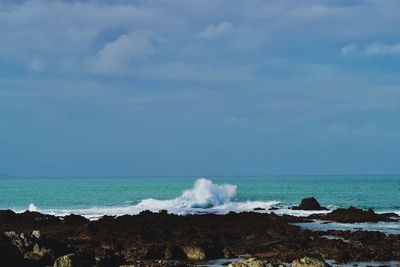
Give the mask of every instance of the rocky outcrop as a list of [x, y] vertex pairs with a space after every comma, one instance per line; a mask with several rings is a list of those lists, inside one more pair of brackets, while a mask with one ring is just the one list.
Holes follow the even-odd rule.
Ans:
[[[400, 260], [400, 235], [386, 235], [382, 233], [362, 231], [352, 232], [313, 232], [291, 224], [298, 222], [309, 222], [310, 218], [301, 218], [287, 215], [279, 216], [273, 213], [269, 214], [256, 212], [236, 213], [229, 213], [225, 215], [214, 215], [210, 214], [191, 216], [180, 216], [164, 213], [144, 212], [134, 216], [128, 215], [118, 217], [106, 216], [96, 221], [91, 221], [79, 216], [70, 216], [63, 218], [35, 213], [26, 213], [16, 214], [8, 211], [1, 214], [0, 227], [0, 236], [0, 263], [11, 263], [4, 266], [18, 266], [31, 267], [58, 264], [75, 264], [75, 260], [79, 260], [79, 267], [97, 266], [101, 267], [125, 265], [146, 266], [166, 266], [173, 263], [182, 266], [185, 262], [190, 265], [188, 259], [193, 260], [236, 258], [242, 255], [253, 255], [265, 265], [264, 258], [275, 266], [281, 262], [291, 262], [306, 256], [319, 259], [322, 254], [325, 259], [331, 259], [337, 262]], [[327, 239], [323, 235], [333, 235], [344, 239]], [[77, 256], [63, 257], [72, 254]]]
[[300, 204], [301, 205], [292, 207], [292, 209], [297, 210], [327, 210], [327, 208], [326, 207], [322, 207], [314, 197], [310, 197], [312, 198], [306, 198], [302, 199]]
[[352, 206], [346, 209], [340, 208], [335, 210], [327, 214], [314, 214], [309, 217], [312, 218], [332, 221], [344, 223], [367, 222], [391, 221], [395, 221], [398, 215], [393, 213], [385, 213], [381, 214], [375, 213], [372, 209], [364, 210]]
[[305, 257], [298, 260], [294, 260], [292, 263], [292, 267], [325, 267], [326, 265], [324, 261], [322, 261], [315, 259], [307, 257]]

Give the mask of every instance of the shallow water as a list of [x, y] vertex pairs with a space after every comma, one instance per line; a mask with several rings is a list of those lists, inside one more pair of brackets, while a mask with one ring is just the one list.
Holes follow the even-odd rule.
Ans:
[[304, 228], [316, 231], [337, 230], [346, 230], [355, 231], [360, 229], [370, 231], [379, 231], [384, 233], [388, 235], [391, 234], [400, 234], [400, 221], [390, 222], [365, 223], [343, 223], [331, 222], [327, 223], [323, 221], [313, 221], [315, 222], [303, 223], [297, 223], [293, 224]]

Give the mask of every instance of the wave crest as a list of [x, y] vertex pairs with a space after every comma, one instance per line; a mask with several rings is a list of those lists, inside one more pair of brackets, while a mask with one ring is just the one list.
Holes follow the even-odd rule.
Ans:
[[192, 188], [182, 192], [181, 196], [173, 199], [161, 200], [152, 198], [144, 199], [135, 205], [103, 206], [99, 206], [82, 209], [74, 209], [64, 210], [56, 209], [39, 210], [42, 212], [62, 216], [67, 215], [72, 213], [81, 215], [91, 219], [96, 219], [105, 215], [118, 216], [128, 214], [137, 214], [145, 210], [149, 210], [153, 212], [157, 212], [161, 210], [166, 210], [170, 213], [181, 215], [206, 213], [225, 214], [232, 211], [237, 212], [251, 211], [256, 208], [260, 208], [267, 212], [269, 208], [280, 203], [276, 201], [244, 201], [240, 202], [235, 200], [237, 186], [229, 184], [215, 184], [210, 180], [203, 178], [198, 178], [195, 182]]
[[224, 204], [231, 201], [236, 194], [236, 185], [225, 184], [221, 185], [215, 184], [211, 181], [204, 178], [199, 178], [201, 179], [196, 180], [192, 189], [186, 190], [183, 192], [181, 197], [182, 199], [192, 203], [192, 208], [207, 208], [216, 206]]

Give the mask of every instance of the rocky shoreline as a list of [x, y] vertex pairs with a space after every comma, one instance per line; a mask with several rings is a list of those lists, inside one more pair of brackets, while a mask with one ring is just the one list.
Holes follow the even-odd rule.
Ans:
[[[231, 259], [246, 255], [245, 259], [230, 264], [230, 266], [277, 266], [290, 262], [294, 266], [325, 266], [324, 260], [330, 259], [338, 263], [345, 263], [357, 261], [400, 261], [400, 235], [387, 235], [380, 232], [360, 231], [311, 231], [292, 224], [295, 223], [308, 222], [314, 219], [351, 223], [362, 222], [395, 221], [399, 219], [395, 213], [378, 214], [371, 210], [363, 210], [352, 207], [346, 209], [340, 209], [324, 214], [315, 214], [308, 217], [298, 217], [286, 215], [280, 216], [273, 213], [247, 212], [222, 215], [206, 214], [202, 215], [180, 216], [161, 211], [157, 213], [145, 211], [137, 215], [127, 215], [116, 217], [105, 216], [95, 221], [90, 221], [82, 216], [74, 215], [59, 217], [29, 211], [17, 214], [9, 210], [0, 210], [0, 266], [38, 267], [43, 266], [66, 267], [96, 266], [100, 267], [117, 266], [192, 266], [197, 262], [213, 259], [227, 258]], [[313, 208], [314, 200], [302, 202], [296, 209]]]

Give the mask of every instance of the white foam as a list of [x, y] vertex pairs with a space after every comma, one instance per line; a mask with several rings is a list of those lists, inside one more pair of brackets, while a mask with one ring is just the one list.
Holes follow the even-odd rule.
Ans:
[[311, 211], [293, 210], [277, 201], [235, 201], [236, 192], [237, 186], [229, 184], [215, 184], [210, 180], [203, 178], [199, 178], [194, 184], [192, 188], [182, 192], [181, 196], [173, 199], [161, 200], [152, 198], [144, 199], [136, 204], [130, 204], [126, 203], [122, 205], [114, 206], [96, 206], [88, 208], [76, 209], [42, 209], [38, 210], [36, 206], [32, 204], [29, 205], [29, 210], [60, 216], [64, 216], [70, 214], [78, 214], [86, 217], [90, 219], [96, 219], [105, 215], [118, 216], [127, 214], [132, 215], [137, 214], [145, 210], [149, 210], [153, 212], [158, 212], [161, 210], [165, 210], [169, 213], [180, 215], [209, 213], [218, 214], [225, 214], [231, 212], [239, 212], [254, 211], [255, 208], [260, 208], [256, 212], [267, 213], [272, 212], [270, 208], [278, 205], [280, 209], [272, 211], [279, 214], [286, 214], [298, 216], [306, 216], [316, 213], [323, 213], [328, 211]]
[[182, 193], [181, 199], [192, 203], [192, 207], [206, 207], [220, 205], [231, 201], [236, 194], [236, 190], [237, 186], [228, 184], [219, 185], [215, 184], [211, 181], [204, 178], [199, 178], [195, 183], [192, 189], [187, 190]]
[[35, 212], [37, 211], [37, 206], [36, 206], [32, 203], [30, 203], [28, 207], [28, 211]]
[[181, 196], [173, 199], [162, 200], [151, 198], [145, 199], [134, 205], [106, 206], [98, 206], [81, 209], [41, 209], [40, 212], [59, 216], [64, 216], [72, 213], [81, 215], [91, 219], [96, 219], [105, 215], [118, 216], [128, 214], [133, 215], [145, 210], [149, 210], [153, 212], [158, 212], [161, 210], [166, 210], [170, 213], [181, 215], [209, 213], [218, 214], [225, 214], [232, 211], [237, 212], [252, 211], [256, 208], [260, 208], [265, 209], [257, 212], [269, 212], [268, 209], [280, 203], [277, 201], [245, 201], [239, 202], [235, 200], [237, 186], [229, 184], [215, 184], [211, 181], [204, 178], [200, 178], [194, 184], [192, 188], [182, 192]]

